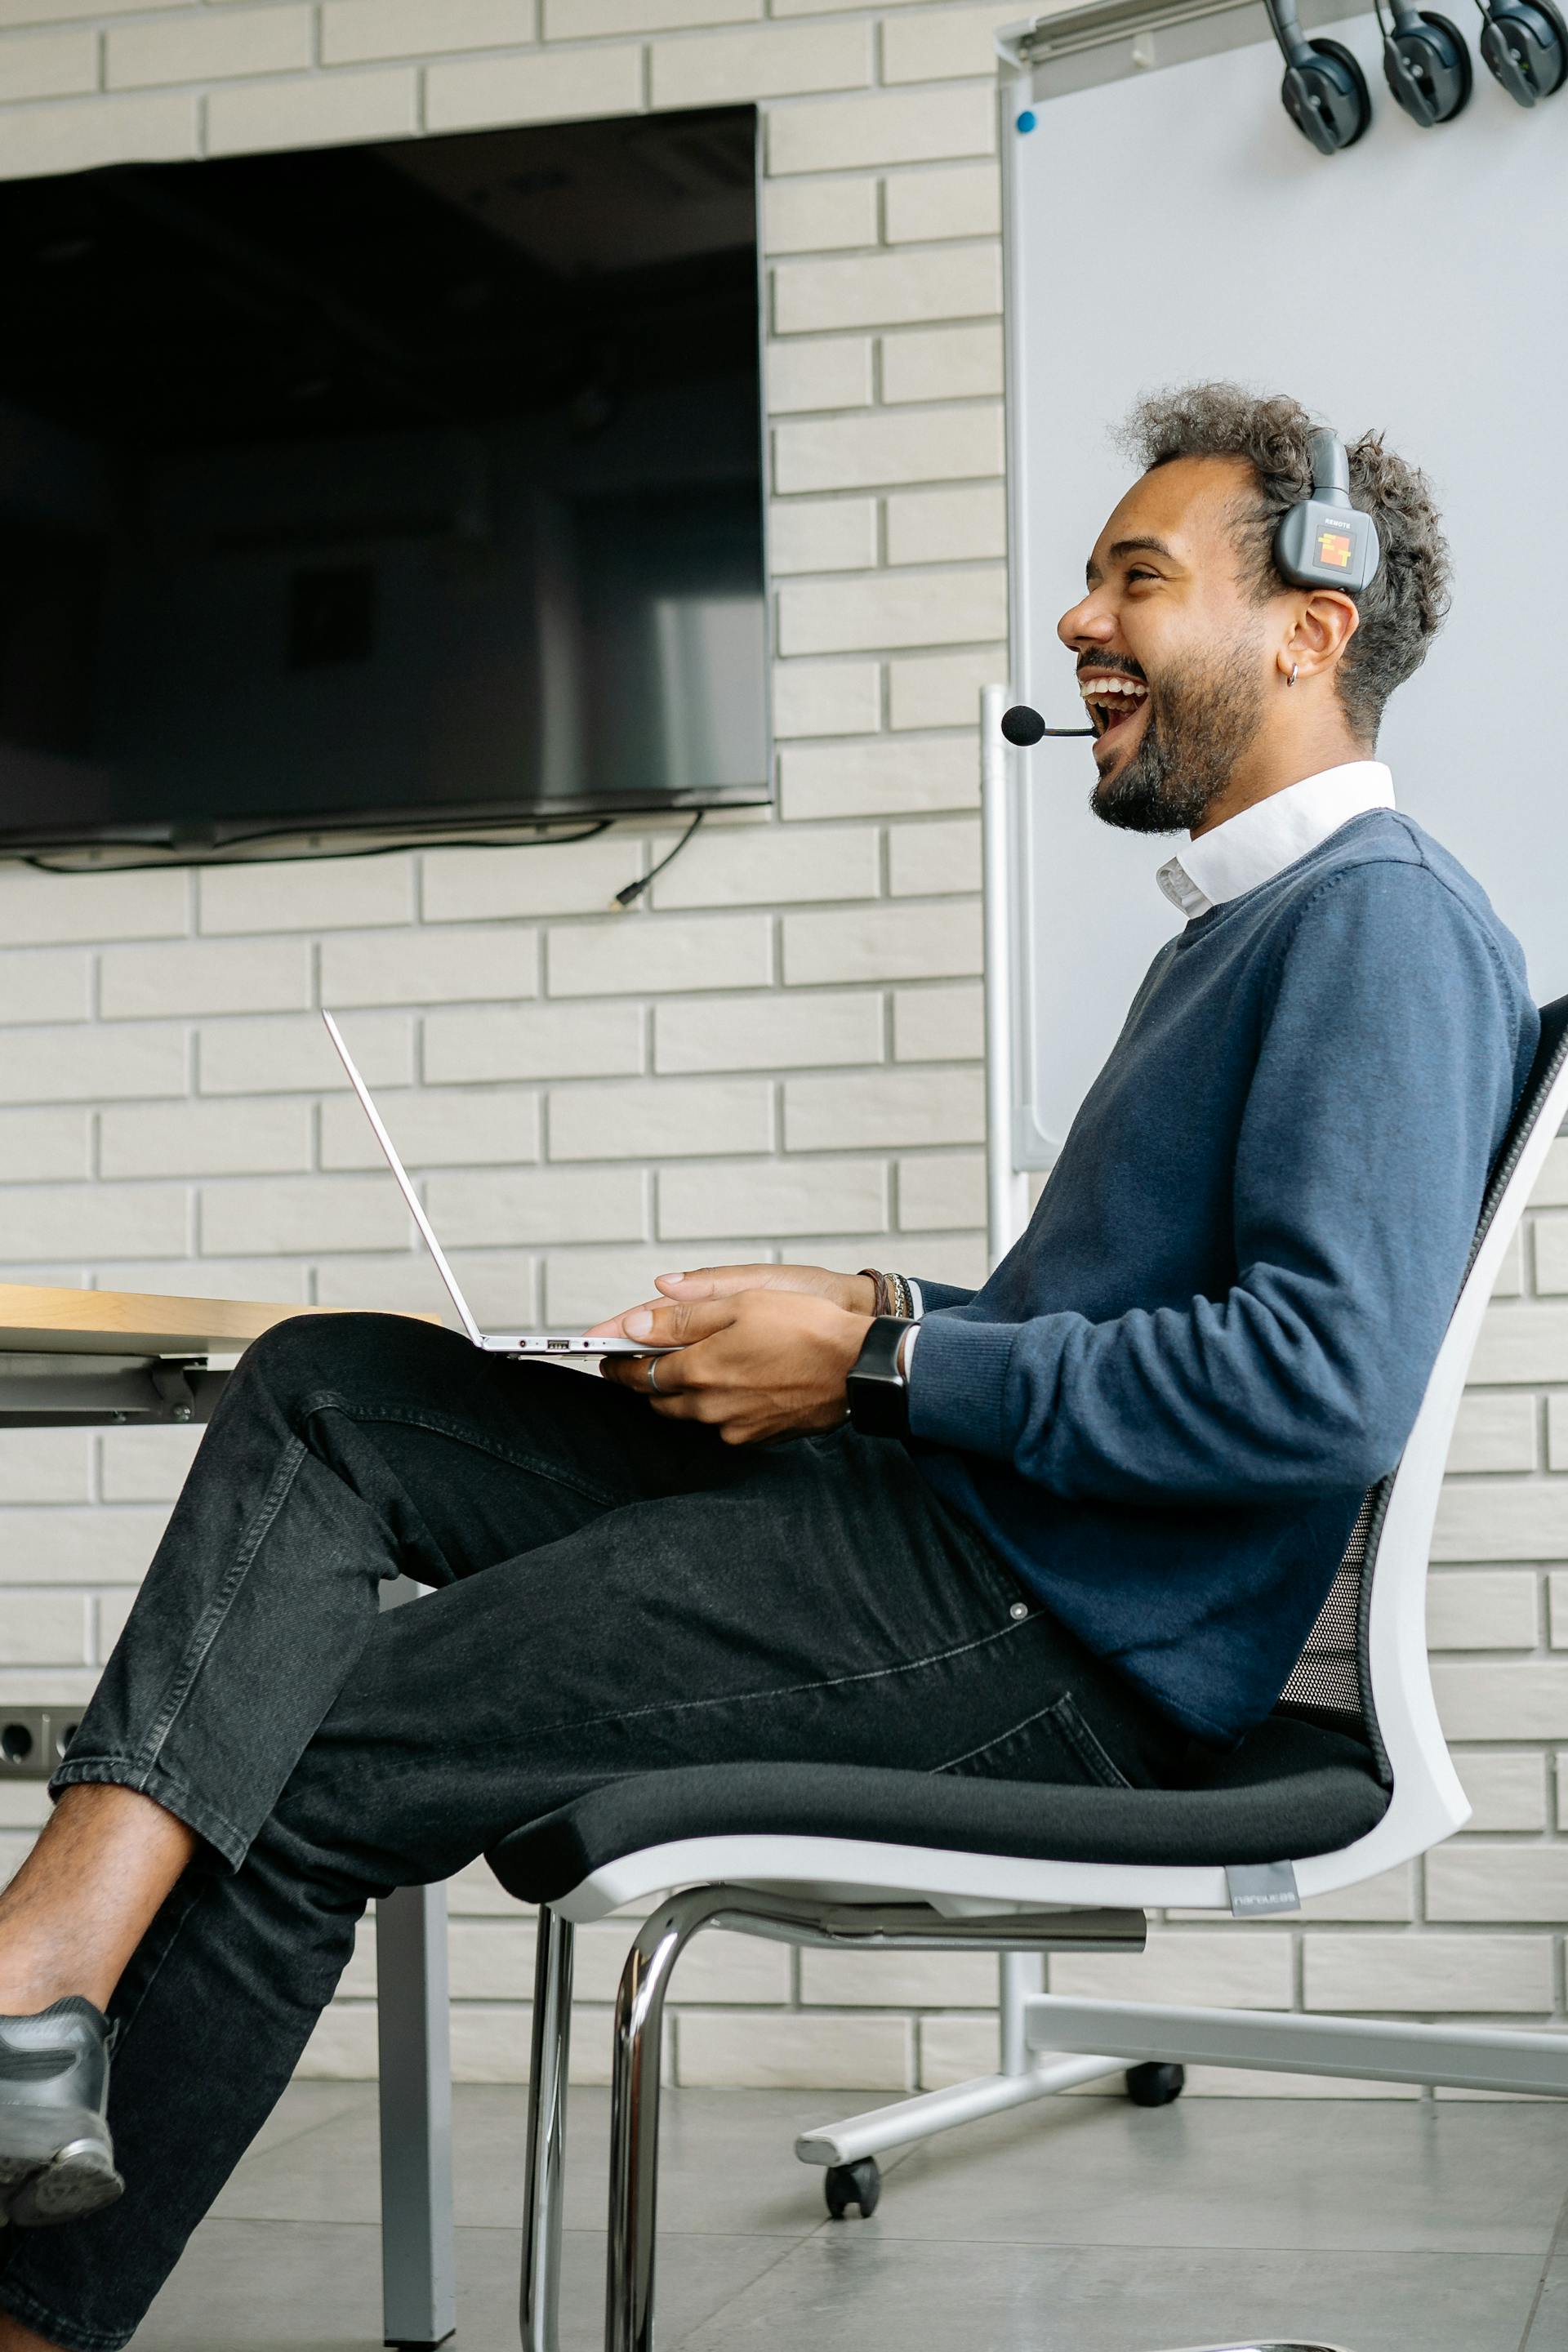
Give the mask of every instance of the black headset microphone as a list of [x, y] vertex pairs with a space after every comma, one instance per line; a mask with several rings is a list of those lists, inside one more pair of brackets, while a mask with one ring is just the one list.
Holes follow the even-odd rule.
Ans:
[[[1337, 589], [1354, 595], [1367, 588], [1377, 575], [1383, 554], [1373, 519], [1351, 505], [1349, 455], [1340, 436], [1328, 427], [1312, 431], [1308, 445], [1312, 484], [1309, 494], [1281, 513], [1276, 525], [1272, 551], [1276, 567], [1286, 582], [1296, 587]], [[1018, 748], [1030, 748], [1042, 739], [1094, 736], [1096, 728], [1052, 729], [1032, 707], [1020, 704], [1006, 709], [999, 722], [1004, 738]]]
[[1042, 717], [1029, 706], [1020, 704], [1010, 708], [1003, 714], [999, 723], [1003, 734], [1009, 742], [1019, 748], [1030, 748], [1044, 737], [1061, 738], [1093, 736], [1097, 731], [1093, 727], [1068, 729], [1047, 727]]

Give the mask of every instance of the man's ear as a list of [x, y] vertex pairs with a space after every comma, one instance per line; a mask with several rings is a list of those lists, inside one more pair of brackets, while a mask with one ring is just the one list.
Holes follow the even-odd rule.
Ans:
[[1288, 676], [1294, 670], [1302, 679], [1331, 672], [1338, 665], [1359, 625], [1360, 614], [1352, 597], [1333, 590], [1318, 589], [1302, 595], [1277, 660], [1282, 672]]

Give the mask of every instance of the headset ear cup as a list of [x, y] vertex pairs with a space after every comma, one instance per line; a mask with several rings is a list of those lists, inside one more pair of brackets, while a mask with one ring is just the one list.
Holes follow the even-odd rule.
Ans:
[[1338, 67], [1344, 96], [1345, 132], [1339, 142], [1342, 150], [1356, 143], [1369, 128], [1373, 116], [1371, 95], [1360, 62], [1347, 46], [1330, 38], [1315, 38], [1309, 44], [1314, 54]]
[[1556, 92], [1568, 78], [1568, 26], [1555, 0], [1489, 0], [1485, 9], [1487, 20], [1480, 44], [1482, 56], [1495, 79], [1518, 104], [1528, 107]]
[[[1395, 30], [1383, 44], [1383, 69], [1396, 104], [1426, 131], [1436, 122], [1449, 122], [1465, 111], [1477, 81], [1459, 29], [1432, 9], [1421, 9], [1422, 30]], [[1420, 77], [1415, 91], [1408, 91], [1389, 60], [1389, 52], [1396, 52]]]
[[1372, 103], [1366, 81], [1357, 58], [1344, 45], [1329, 38], [1315, 38], [1306, 45], [1311, 56], [1289, 67], [1281, 88], [1281, 101], [1298, 127], [1322, 153], [1331, 154], [1353, 145], [1364, 133], [1372, 119]]
[[1550, 39], [1544, 43], [1541, 71], [1542, 96], [1556, 94], [1568, 79], [1568, 22], [1553, 0], [1532, 0], [1536, 9], [1546, 20]]

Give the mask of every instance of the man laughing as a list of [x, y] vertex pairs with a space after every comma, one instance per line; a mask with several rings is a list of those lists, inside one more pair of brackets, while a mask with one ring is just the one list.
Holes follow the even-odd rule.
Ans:
[[[613, 1777], [696, 1762], [829, 1760], [1050, 1784], [1190, 1784], [1272, 1709], [1329, 1588], [1366, 1488], [1399, 1459], [1459, 1286], [1487, 1176], [1531, 1062], [1539, 1026], [1518, 948], [1472, 879], [1395, 806], [1389, 772], [1373, 758], [1385, 699], [1421, 663], [1445, 611], [1447, 553], [1424, 478], [1372, 436], [1350, 450], [1351, 502], [1376, 522], [1384, 561], [1364, 591], [1291, 585], [1273, 564], [1277, 519], [1310, 493], [1310, 419], [1295, 403], [1210, 384], [1147, 402], [1131, 426], [1139, 475], [1101, 532], [1061, 634], [1096, 729], [1094, 812], [1112, 825], [1188, 835], [1157, 876], [1184, 925], [1154, 960], [1021, 1241], [977, 1293], [890, 1273], [763, 1265], [673, 1275], [604, 1328], [676, 1352], [607, 1360], [602, 1382], [485, 1357], [456, 1335], [389, 1318], [297, 1318], [255, 1345], [231, 1380], [97, 1695], [54, 1782], [58, 1810], [0, 1910], [0, 2352], [118, 2352], [289, 2078], [374, 1894], [451, 1875], [509, 1831]], [[377, 1613], [377, 1586], [401, 1570], [434, 1590], [420, 1608]]]

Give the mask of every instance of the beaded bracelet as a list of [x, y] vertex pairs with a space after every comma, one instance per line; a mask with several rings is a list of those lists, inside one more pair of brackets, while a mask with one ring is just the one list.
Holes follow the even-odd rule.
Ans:
[[900, 1274], [867, 1267], [858, 1270], [861, 1276], [873, 1281], [876, 1295], [874, 1313], [879, 1317], [894, 1317], [902, 1320], [914, 1320], [914, 1295], [907, 1279]]

